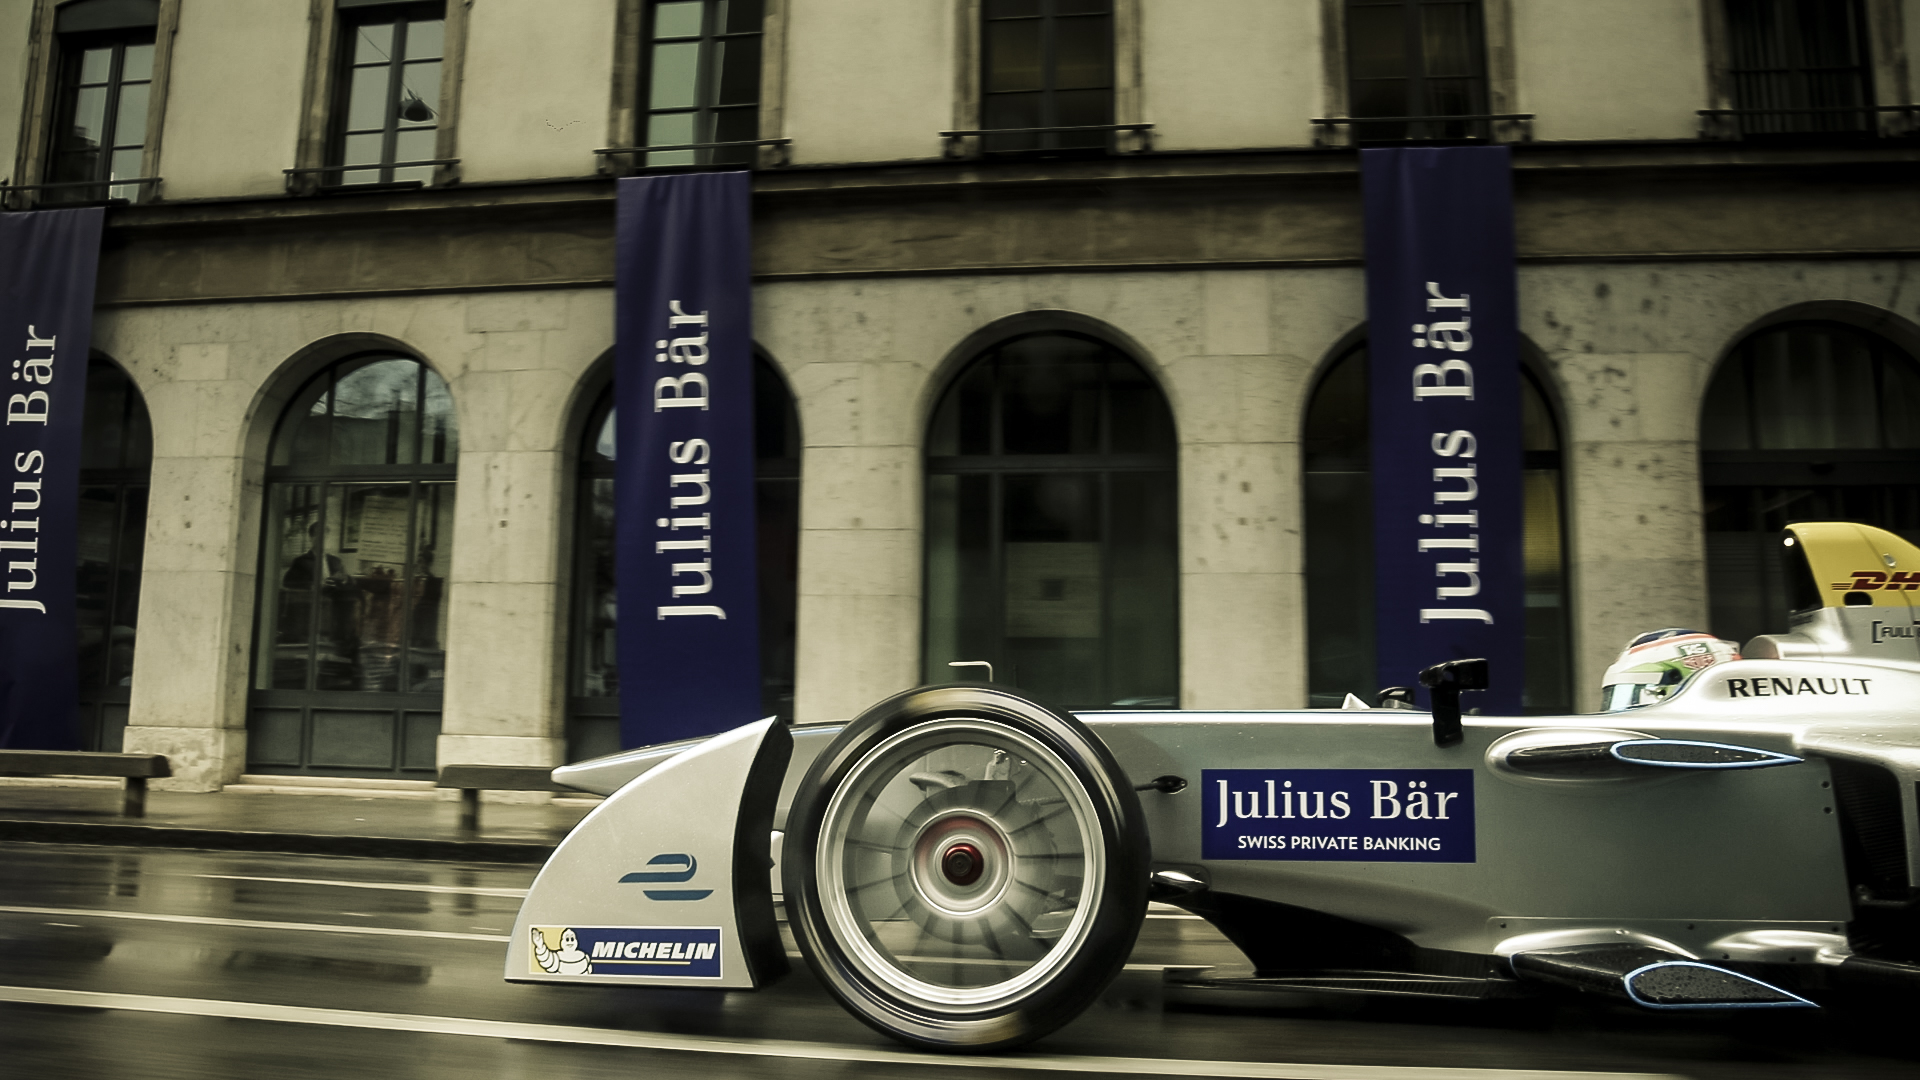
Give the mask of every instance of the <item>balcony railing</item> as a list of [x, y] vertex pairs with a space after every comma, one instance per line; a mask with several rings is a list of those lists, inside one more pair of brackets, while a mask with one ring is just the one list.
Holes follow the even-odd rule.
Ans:
[[1110, 152], [1144, 153], [1151, 151], [1151, 123], [1103, 125], [1070, 125], [1038, 127], [940, 131], [943, 142], [943, 155], [950, 158], [967, 157], [966, 139], [982, 139], [981, 152], [989, 153], [1100, 149], [1096, 146], [1039, 145], [1002, 150], [985, 145], [984, 140], [997, 137], [1020, 136], [1039, 136], [1038, 142], [1044, 143], [1048, 135], [1095, 134], [1116, 135], [1122, 132], [1136, 133], [1136, 146], [1130, 151], [1120, 151], [1117, 146], [1117, 139], [1107, 138], [1105, 148]]
[[[1532, 122], [1536, 114], [1470, 114], [1406, 116], [1314, 118], [1309, 121], [1315, 126], [1315, 145], [1319, 147], [1351, 145], [1363, 142], [1473, 141], [1488, 142], [1527, 142], [1532, 140]], [[1332, 136], [1340, 127], [1373, 129], [1369, 131], [1350, 132], [1346, 142], [1337, 142]], [[1398, 125], [1403, 130], [1394, 134], [1382, 129]]]
[[618, 156], [663, 153], [677, 153], [707, 151], [740, 147], [749, 148], [776, 147], [770, 167], [784, 167], [790, 163], [790, 138], [718, 141], [652, 146], [618, 147], [597, 149], [592, 152], [602, 159], [601, 172], [615, 172], [636, 171], [640, 169], [709, 168], [716, 166], [735, 165], [751, 169], [757, 166], [757, 161], [730, 162], [696, 161], [652, 165], [648, 164], [630, 165], [624, 170], [616, 166], [609, 170], [612, 160]]
[[[136, 200], [112, 194], [112, 189], [124, 187], [155, 187], [163, 181], [158, 177], [146, 177], [88, 181], [74, 181], [23, 185], [0, 184], [0, 205], [9, 210], [31, 209], [35, 204], [51, 207], [100, 204], [127, 203]], [[84, 198], [67, 201], [50, 201], [31, 197], [16, 199], [16, 193], [65, 190], [70, 191], [75, 189], [101, 189], [102, 195], [98, 198]]]
[[428, 185], [422, 180], [386, 181], [370, 183], [344, 183], [309, 185], [303, 183], [303, 178], [313, 176], [324, 177], [352, 172], [392, 173], [403, 169], [457, 165], [461, 159], [430, 159], [414, 161], [322, 166], [284, 169], [286, 190], [291, 194], [303, 194], [414, 189]]
[[[1700, 119], [1700, 138], [1734, 140], [1756, 135], [1857, 135], [1871, 137], [1902, 137], [1920, 133], [1920, 103], [1865, 106], [1790, 106], [1766, 108], [1710, 109], [1695, 110]], [[1878, 119], [1884, 114], [1896, 114], [1900, 118], [1890, 125], [1882, 125]]]

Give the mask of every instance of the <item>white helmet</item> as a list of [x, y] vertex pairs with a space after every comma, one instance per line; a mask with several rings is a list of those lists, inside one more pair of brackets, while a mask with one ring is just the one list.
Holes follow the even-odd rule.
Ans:
[[1622, 711], [1656, 703], [1676, 694], [1701, 672], [1718, 663], [1740, 660], [1737, 644], [1702, 632], [1679, 628], [1668, 628], [1640, 635], [1630, 642], [1603, 677], [1603, 711]]

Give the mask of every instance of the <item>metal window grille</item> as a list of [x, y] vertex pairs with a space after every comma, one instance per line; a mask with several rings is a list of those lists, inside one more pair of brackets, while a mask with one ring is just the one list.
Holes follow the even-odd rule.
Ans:
[[758, 155], [763, 0], [660, 0], [649, 5], [646, 22], [641, 145], [670, 148], [645, 154], [644, 167], [732, 165], [751, 166]]
[[46, 184], [38, 198], [42, 204], [93, 203], [139, 197], [144, 184], [111, 182], [141, 178], [156, 35], [152, 27], [137, 27], [113, 32], [62, 35], [59, 69], [59, 98], [50, 139]]
[[1488, 117], [1483, 17], [1479, 0], [1348, 0], [1346, 25], [1350, 115], [1355, 118], [1378, 117], [1391, 119], [1351, 125], [1353, 142], [1492, 139], [1492, 118]]
[[440, 116], [440, 94], [445, 24], [442, 8], [438, 4], [401, 8], [376, 8], [345, 22], [340, 36], [338, 90], [328, 169], [319, 172], [328, 186], [410, 183], [431, 184]]
[[1017, 131], [984, 137], [980, 145], [983, 153], [1109, 149], [1114, 139], [1114, 52], [1111, 0], [984, 0], [981, 42], [981, 128]]
[[1872, 133], [1878, 125], [1871, 86], [1864, 10], [1858, 0], [1726, 0], [1728, 71], [1734, 105], [1732, 120], [1741, 136], [1845, 132]]

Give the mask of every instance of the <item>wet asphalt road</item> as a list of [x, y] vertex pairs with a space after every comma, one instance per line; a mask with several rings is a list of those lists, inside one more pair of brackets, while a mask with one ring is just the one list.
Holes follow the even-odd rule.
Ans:
[[959, 1062], [907, 1052], [841, 1012], [796, 958], [794, 974], [759, 994], [513, 985], [501, 981], [503, 945], [534, 868], [146, 849], [0, 844], [0, 1077], [128, 1078], [487, 1077], [739, 1076], [1040, 1077], [1076, 1073], [1315, 1077], [1327, 1080], [1513, 1080], [1545, 1070], [1710, 1077], [1912, 1077], [1920, 1074], [1920, 1046], [1910, 1012], [1657, 1016], [1583, 1002], [1458, 1006], [1361, 1002], [1274, 1002], [1227, 1007], [1164, 990], [1163, 966], [1240, 964], [1238, 954], [1201, 921], [1160, 910], [1148, 921], [1127, 973], [1082, 1017], [1025, 1053]]

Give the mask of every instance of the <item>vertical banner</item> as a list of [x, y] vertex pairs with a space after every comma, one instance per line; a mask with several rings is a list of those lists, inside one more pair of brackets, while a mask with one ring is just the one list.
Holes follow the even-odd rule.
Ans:
[[1379, 685], [1412, 685], [1419, 669], [1447, 660], [1486, 657], [1491, 688], [1465, 704], [1494, 714], [1519, 714], [1524, 677], [1524, 645], [1520, 382], [1510, 154], [1507, 147], [1370, 149], [1361, 152], [1365, 210], [1377, 659]]
[[0, 214], [0, 340], [5, 342], [4, 423], [0, 425], [0, 500], [0, 569], [4, 569], [4, 589], [0, 589], [0, 749], [79, 749], [75, 607], [79, 459], [94, 291], [104, 210], [92, 208]]
[[760, 718], [760, 683], [749, 257], [749, 175], [736, 172], [631, 178], [619, 181], [617, 209], [616, 424], [616, 510], [621, 726], [623, 747], [716, 733]]

